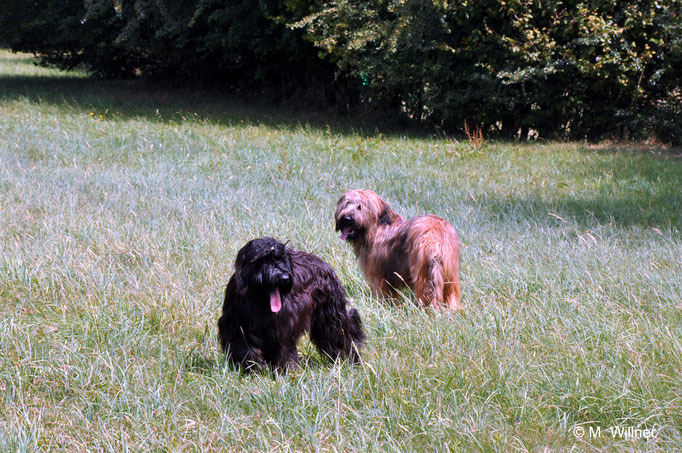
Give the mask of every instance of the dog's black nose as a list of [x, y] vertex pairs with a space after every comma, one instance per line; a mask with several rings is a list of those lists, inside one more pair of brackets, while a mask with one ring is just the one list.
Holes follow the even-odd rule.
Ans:
[[353, 222], [352, 221], [352, 217], [348, 215], [342, 218], [342, 222], [347, 223]]
[[290, 280], [290, 276], [286, 274], [284, 274], [279, 277], [280, 283], [286, 284], [289, 283]]

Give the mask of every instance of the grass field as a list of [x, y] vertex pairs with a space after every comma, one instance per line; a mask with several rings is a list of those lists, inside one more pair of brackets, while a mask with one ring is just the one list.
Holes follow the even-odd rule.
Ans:
[[[231, 100], [220, 94], [87, 79], [84, 75], [35, 67], [28, 55], [0, 54], [0, 451], [66, 450], [71, 451], [212, 450], [295, 451], [442, 451], [679, 450], [682, 443], [682, 165], [679, 150], [589, 146], [579, 143], [488, 143], [476, 149], [466, 141], [380, 130], [324, 114], [294, 112]], [[369, 332], [362, 366], [325, 362], [305, 339], [301, 342], [302, 366], [285, 376], [262, 375], [244, 376], [227, 366], [216, 345], [216, 323], [235, 253], [248, 239], [269, 234], [322, 257], [336, 269]], [[406, 217], [433, 212], [452, 222], [462, 239], [463, 312], [450, 316], [430, 315], [407, 300], [395, 307], [372, 297], [348, 246], [332, 231], [335, 202], [345, 189], [361, 187], [374, 189]]]

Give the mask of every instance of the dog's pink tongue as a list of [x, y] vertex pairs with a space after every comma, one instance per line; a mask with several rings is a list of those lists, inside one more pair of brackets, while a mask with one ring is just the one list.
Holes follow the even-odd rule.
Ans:
[[271, 311], [274, 313], [278, 313], [281, 309], [281, 298], [280, 293], [278, 288], [274, 288], [276, 289], [270, 294], [270, 301]]
[[348, 235], [351, 230], [350, 228], [344, 228], [341, 233], [340, 239], [342, 240], [346, 240], [348, 236]]

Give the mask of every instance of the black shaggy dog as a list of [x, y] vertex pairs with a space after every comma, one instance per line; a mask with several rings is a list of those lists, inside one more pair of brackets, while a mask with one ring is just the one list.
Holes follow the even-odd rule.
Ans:
[[360, 361], [357, 349], [365, 338], [360, 317], [356, 309], [346, 310], [346, 299], [344, 289], [330, 266], [314, 255], [292, 249], [272, 238], [258, 238], [250, 241], [238, 252], [235, 263], [235, 272], [229, 281], [226, 289], [222, 315], [218, 322], [218, 333], [220, 344], [230, 360], [245, 369], [262, 368], [267, 364], [276, 370], [285, 370], [298, 364], [297, 341], [308, 330], [313, 344], [324, 354], [333, 359], [339, 357], [349, 357], [355, 362]]

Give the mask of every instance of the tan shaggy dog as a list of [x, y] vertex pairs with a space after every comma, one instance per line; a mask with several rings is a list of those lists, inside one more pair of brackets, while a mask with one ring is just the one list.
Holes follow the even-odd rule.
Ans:
[[406, 220], [394, 211], [387, 202], [370, 190], [357, 189], [346, 192], [338, 201], [335, 217], [337, 231], [341, 231], [341, 239], [347, 241], [352, 245], [366, 279], [378, 296], [395, 296], [401, 287], [408, 286], [425, 307], [431, 305], [438, 309], [440, 303], [451, 310], [460, 310], [459, 259], [459, 243], [456, 231], [448, 222], [434, 215], [427, 215]]

